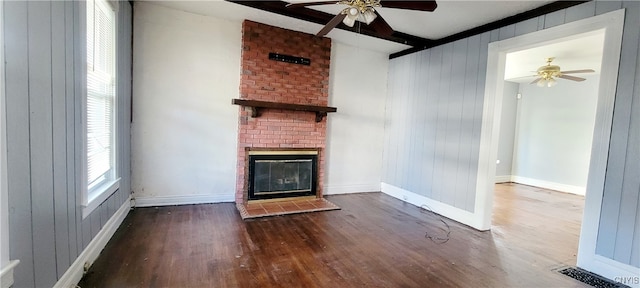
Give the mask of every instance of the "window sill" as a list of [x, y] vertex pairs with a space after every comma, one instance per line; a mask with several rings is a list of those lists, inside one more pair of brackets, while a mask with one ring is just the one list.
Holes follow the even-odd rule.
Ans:
[[82, 214], [83, 219], [87, 217], [116, 191], [119, 189], [120, 177], [118, 179], [108, 182], [98, 187], [91, 193], [89, 195], [88, 203], [85, 205], [83, 205]]

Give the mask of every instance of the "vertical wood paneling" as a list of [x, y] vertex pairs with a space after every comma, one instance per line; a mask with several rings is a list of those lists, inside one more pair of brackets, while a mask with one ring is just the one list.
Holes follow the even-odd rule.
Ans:
[[559, 10], [545, 15], [545, 19], [544, 26], [545, 29], [560, 25], [565, 23], [566, 8], [562, 10]]
[[401, 121], [405, 120], [397, 116], [403, 108], [403, 99], [406, 95], [404, 88], [406, 88], [406, 84], [405, 72], [407, 68], [408, 58], [403, 58], [398, 61], [397, 76], [397, 85], [395, 85], [395, 94], [393, 114], [395, 116], [392, 121], [394, 130], [392, 137], [392, 147], [393, 147], [391, 156], [392, 166], [391, 180], [395, 183], [399, 183], [399, 171], [401, 164], [405, 164], [401, 160], [399, 152], [399, 146], [403, 131]]
[[[640, 218], [640, 209], [636, 209], [636, 214], [635, 218], [636, 220], [636, 225], [634, 231], [634, 235], [633, 237], [634, 241], [632, 246], [631, 257], [631, 261], [629, 264], [635, 267], [640, 267], [640, 228], [637, 227], [640, 226], [638, 222]], [[640, 207], [640, 191], [638, 193], [639, 195], [638, 200], [637, 204], [636, 202], [637, 207]]]
[[82, 122], [82, 86], [84, 82], [81, 77], [76, 77], [76, 73], [80, 73], [85, 63], [80, 60], [86, 52], [83, 47], [85, 47], [86, 35], [82, 35], [83, 32], [81, 28], [86, 18], [83, 13], [86, 9], [86, 2], [80, 1], [72, 4], [73, 14], [73, 35], [74, 39], [73, 46], [73, 76], [74, 80], [73, 87], [74, 91], [73, 104], [74, 123], [71, 123], [74, 136], [73, 141], [74, 148], [73, 153], [74, 168], [78, 176], [74, 180], [73, 184], [75, 188], [76, 221], [76, 226], [77, 252], [79, 256], [86, 246], [84, 239], [83, 224], [82, 211], [79, 206], [82, 200], [82, 166], [79, 164], [83, 161], [82, 149], [82, 140], [83, 126], [77, 124]]
[[488, 46], [491, 36], [492, 35], [488, 32], [481, 34], [478, 64], [478, 69], [475, 75], [470, 77], [477, 77], [477, 84], [475, 98], [474, 111], [472, 119], [474, 119], [473, 124], [473, 128], [471, 144], [471, 154], [476, 160], [470, 162], [470, 175], [467, 186], [467, 193], [466, 210], [472, 212], [475, 210], [475, 197], [476, 177], [478, 169], [478, 163], [477, 158], [479, 154], [482, 112], [483, 110], [485, 85], [485, 81], [487, 65]]
[[[407, 128], [406, 124], [406, 117], [396, 119], [398, 135], [394, 137], [395, 145], [395, 154], [394, 159], [397, 159], [397, 163], [394, 170], [394, 180], [402, 184], [402, 176], [406, 168], [404, 154], [400, 152], [405, 150], [399, 146], [404, 144], [401, 139], [405, 138]], [[394, 113], [400, 114], [400, 111], [405, 111], [406, 107], [406, 103], [408, 96], [408, 82], [409, 56], [401, 60], [405, 64], [401, 66], [399, 77], [400, 77], [399, 85], [397, 87], [398, 105]]]
[[[423, 112], [419, 108], [419, 104], [423, 98], [422, 89], [422, 84], [424, 80], [420, 74], [421, 68], [420, 70], [421, 55], [420, 53], [414, 53], [413, 61], [417, 64], [412, 65], [413, 71], [412, 70], [413, 75], [410, 79], [414, 79], [412, 85], [413, 97], [411, 97], [413, 100], [411, 106], [412, 120], [411, 127], [418, 127], [422, 117]], [[419, 157], [422, 149], [420, 140], [423, 133], [422, 129], [415, 129], [411, 131], [411, 150], [410, 154], [414, 157]], [[419, 179], [421, 164], [414, 159], [409, 162], [411, 162], [411, 167], [408, 175], [408, 179]], [[419, 191], [420, 189], [419, 181], [409, 181], [410, 185], [407, 190], [415, 191]]]
[[65, 1], [65, 41], [66, 45], [65, 50], [65, 72], [66, 90], [65, 99], [66, 109], [65, 113], [66, 157], [66, 175], [67, 185], [67, 210], [68, 232], [69, 260], [74, 259], [80, 254], [78, 246], [78, 242], [77, 218], [78, 220], [77, 209], [76, 190], [75, 155], [76, 148], [75, 145], [75, 119], [74, 110], [75, 96], [74, 64], [71, 60], [74, 56], [74, 47], [75, 43], [74, 36], [74, 19], [73, 15], [74, 7], [73, 2]]
[[515, 24], [515, 27], [514, 36], [518, 36], [537, 31], [538, 29], [538, 17], [530, 19]]
[[[419, 165], [417, 179], [424, 179], [427, 174], [425, 165], [429, 162], [425, 160], [429, 152], [431, 151], [427, 146], [431, 132], [425, 124], [430, 123], [429, 119], [436, 109], [429, 106], [430, 100], [429, 90], [432, 84], [432, 79], [429, 77], [427, 67], [430, 67], [430, 50], [420, 51], [419, 73], [417, 76], [421, 81], [422, 85], [419, 90], [419, 96], [421, 101], [416, 105], [416, 109], [419, 109], [421, 116], [417, 127], [421, 127], [419, 140], [420, 153], [416, 158]], [[417, 181], [418, 189], [423, 195], [427, 195], [429, 190], [427, 181]]]
[[451, 79], [450, 75], [452, 70], [453, 48], [453, 43], [443, 45], [441, 68], [440, 73], [441, 75], [439, 88], [437, 91], [437, 113], [438, 117], [436, 126], [435, 145], [434, 163], [432, 197], [437, 200], [442, 201], [445, 195], [444, 186], [444, 178], [447, 173], [445, 165], [447, 160], [446, 149], [447, 148], [446, 135], [448, 120], [449, 95], [450, 91]]
[[595, 16], [596, 1], [592, 1], [571, 7], [566, 9], [565, 22], [567, 23], [583, 19], [590, 17]]
[[538, 17], [538, 29], [536, 30], [540, 30], [544, 29], [544, 27], [546, 15], [543, 15]]
[[[640, 133], [640, 119], [638, 119], [640, 115], [640, 80], [638, 76], [640, 75], [640, 48], [638, 48], [638, 56], [636, 60], [636, 73], [633, 104], [633, 118], [631, 122], [630, 132], [636, 136], [632, 136], [633, 141], [630, 140], [628, 156], [631, 162], [636, 164], [640, 163]], [[630, 175], [626, 176], [625, 179], [635, 182], [635, 185], [629, 185], [628, 189], [636, 191], [637, 199], [635, 208], [636, 212], [636, 216], [633, 218], [635, 222], [633, 226], [633, 238], [632, 247], [630, 255], [631, 259], [629, 264], [635, 267], [640, 267], [640, 183], [638, 183], [640, 176], [637, 174], [640, 169], [636, 165], [636, 168], [627, 170]], [[640, 3], [636, 2], [625, 2], [625, 6], [631, 10], [635, 8], [637, 14], [638, 14], [637, 18], [640, 18]], [[638, 39], [638, 46], [635, 47], [640, 47], [640, 39]], [[636, 174], [633, 176], [634, 170]]]
[[[633, 92], [637, 80], [638, 46], [640, 36], [637, 30], [625, 29], [623, 35], [621, 55], [617, 89], [615, 102], [608, 163], [602, 204], [597, 246], [595, 251], [599, 254], [627, 264], [631, 262], [630, 256], [634, 240], [632, 238], [637, 228], [637, 219], [631, 218], [636, 214], [639, 185], [637, 180], [640, 176], [637, 163], [629, 163], [637, 157], [639, 146], [633, 136], [639, 132], [632, 130], [638, 128], [632, 126], [632, 115], [640, 112], [633, 103], [640, 101], [638, 95]], [[625, 17], [625, 27], [640, 27], [640, 7], [637, 2], [629, 2]], [[601, 6], [610, 9], [617, 6]]]
[[473, 159], [469, 145], [464, 145], [471, 142], [473, 138], [473, 133], [474, 122], [473, 115], [475, 111], [475, 104], [478, 69], [480, 44], [481, 35], [476, 35], [469, 38], [467, 44], [467, 53], [465, 70], [463, 99], [462, 100], [462, 109], [460, 135], [460, 142], [458, 154], [458, 163], [457, 180], [455, 192], [456, 193], [454, 206], [464, 209], [468, 209], [466, 204], [469, 192], [468, 189], [469, 178], [473, 177], [470, 165]]
[[510, 25], [499, 28], [499, 39], [502, 40], [514, 37], [515, 35], [515, 24], [511, 24], [513, 25]]
[[[414, 103], [417, 98], [415, 94], [415, 67], [418, 66], [414, 64], [408, 66], [407, 73], [406, 98], [405, 111], [407, 112], [404, 132], [405, 132], [401, 142], [404, 146], [403, 153], [403, 161], [406, 165], [401, 165], [401, 172], [402, 182], [406, 184], [405, 189], [413, 189], [413, 181], [410, 181], [410, 174], [415, 167], [415, 161], [411, 161], [411, 156], [415, 154], [413, 139], [414, 141], [415, 130], [411, 128], [415, 122], [416, 112], [414, 109]], [[410, 63], [416, 63], [416, 52], [408, 56]]]
[[29, 45], [28, 49], [29, 65], [30, 122], [31, 170], [31, 182], [32, 199], [37, 200], [32, 202], [33, 228], [33, 244], [35, 284], [39, 287], [52, 286], [57, 278], [56, 266], [55, 247], [53, 183], [52, 122], [52, 100], [51, 9], [51, 2], [37, 2], [33, 1], [28, 4], [29, 13], [28, 18], [29, 29], [28, 33]]
[[[603, 1], [595, 1], [596, 8], [595, 14], [598, 15], [617, 10], [621, 8], [622, 8], [622, 3], [621, 1], [613, 0], [605, 0]], [[634, 2], [632, 1], [626, 1], [629, 2]]]
[[[633, 97], [633, 89], [636, 76], [636, 63], [638, 55], [638, 32], [631, 29], [624, 29], [623, 34], [619, 71], [612, 126], [607, 168], [605, 178], [604, 194], [602, 203], [598, 242], [596, 249], [597, 253], [611, 258], [615, 258], [615, 251], [619, 249], [616, 245], [617, 234], [622, 232], [621, 229], [631, 229], [625, 222], [620, 228], [622, 202], [624, 193], [637, 193], [623, 190], [629, 135], [631, 112]], [[637, 9], [627, 9], [625, 17], [625, 26], [631, 25], [637, 28], [639, 24]]]
[[[53, 180], [55, 236], [56, 268], [56, 276], [61, 277], [66, 268], [70, 266], [69, 245], [68, 200], [67, 192], [66, 147], [66, 72], [66, 57], [65, 53], [66, 47], [65, 37], [61, 37], [58, 35], [65, 35], [65, 17], [52, 17], [51, 22], [51, 28], [52, 42], [51, 49], [52, 63], [51, 67], [52, 83], [52, 114], [53, 140], [52, 146], [53, 160]], [[65, 2], [51, 2], [51, 15], [65, 15]]]
[[437, 193], [434, 193], [435, 186], [434, 181], [437, 145], [437, 134], [439, 114], [439, 92], [443, 84], [441, 80], [442, 75], [440, 73], [443, 68], [443, 46], [438, 46], [431, 50], [429, 77], [432, 81], [433, 85], [432, 84], [429, 90], [430, 98], [429, 104], [431, 113], [431, 120], [427, 126], [421, 129], [427, 129], [430, 133], [428, 156], [428, 162], [424, 163], [426, 170], [424, 181], [427, 181], [428, 185], [428, 189], [425, 195], [433, 199], [438, 199]]
[[[615, 245], [615, 249], [613, 259], [639, 267], [638, 263], [640, 259], [634, 259], [631, 257], [634, 244], [639, 245], [640, 239], [634, 238], [634, 234], [639, 233], [640, 227], [640, 220], [636, 218], [640, 196], [640, 99], [638, 86], [640, 86], [638, 78], [640, 77], [640, 47], [640, 32], [627, 29], [623, 35], [629, 43], [636, 43], [636, 45], [628, 44], [630, 58], [625, 58], [632, 63], [625, 64], [629, 67], [628, 73], [633, 75], [626, 75], [627, 82], [620, 83], [620, 78], [618, 84], [621, 85], [629, 85], [624, 89], [629, 90], [631, 107], [625, 155], [625, 163], [621, 194], [621, 201], [619, 211], [618, 230], [616, 234]], [[625, 24], [631, 27], [640, 27], [640, 2], [626, 2], [622, 4], [628, 11]], [[635, 45], [635, 54], [632, 49]], [[635, 56], [635, 61], [630, 60]], [[637, 63], [634, 68], [633, 62]]]
[[118, 143], [122, 153], [118, 160], [122, 173], [121, 188], [83, 221], [79, 192], [80, 172], [76, 168], [77, 161], [82, 158], [79, 152], [78, 137], [81, 126], [78, 85], [85, 76], [80, 74], [81, 49], [78, 13], [84, 13], [80, 2], [62, 1], [47, 1], [33, 2], [12, 1], [3, 3], [5, 9], [4, 22], [6, 43], [5, 55], [6, 61], [7, 149], [10, 220], [10, 258], [22, 260], [15, 272], [15, 287], [50, 287], [54, 284], [125, 200], [130, 190], [129, 162], [131, 78], [130, 71], [131, 64], [130, 47], [131, 10], [127, 2], [121, 2], [120, 18], [124, 25], [119, 29], [120, 51], [125, 57], [119, 60], [119, 96], [125, 100], [118, 103], [118, 126], [122, 133]]
[[453, 42], [451, 67], [452, 68], [449, 76], [451, 80], [448, 100], [449, 104], [447, 114], [447, 122], [445, 140], [446, 145], [445, 152], [446, 156], [443, 169], [446, 173], [442, 189], [444, 196], [442, 201], [455, 207], [456, 198], [464, 198], [464, 196], [459, 197], [457, 189], [458, 188], [459, 152], [462, 115], [463, 102], [464, 94], [465, 70], [467, 58], [467, 52], [468, 38]]
[[33, 274], [33, 249], [31, 203], [31, 170], [29, 136], [29, 98], [28, 55], [24, 52], [28, 50], [28, 27], [27, 23], [28, 15], [27, 2], [12, 1], [4, 2], [5, 56], [5, 76], [7, 152], [7, 166], [12, 168], [7, 170], [10, 234], [10, 259], [21, 259], [21, 268], [14, 270], [14, 278], [16, 283], [21, 283], [26, 286], [34, 286], [35, 282]]

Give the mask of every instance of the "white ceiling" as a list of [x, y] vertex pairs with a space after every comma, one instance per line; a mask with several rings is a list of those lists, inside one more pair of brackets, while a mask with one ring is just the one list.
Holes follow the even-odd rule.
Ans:
[[[379, 8], [379, 12], [390, 25], [397, 31], [429, 39], [438, 39], [507, 17], [539, 7], [553, 1], [545, 0], [523, 1], [490, 1], [476, 0], [468, 1], [446, 0], [437, 0], [438, 8], [433, 12], [428, 12], [386, 8]], [[142, 0], [159, 5], [197, 14], [232, 20], [241, 20], [246, 19], [270, 25], [313, 34], [317, 33], [323, 25], [308, 22], [220, 0], [200, 1], [164, 1]], [[333, 29], [327, 36], [336, 41], [349, 45], [368, 49], [389, 54], [409, 48], [409, 46], [383, 40], [338, 29]], [[345, 5], [324, 5], [320, 6], [308, 6], [311, 8], [334, 14], [343, 9]], [[315, 0], [293, 0], [291, 2], [307, 2]]]
[[[496, 1], [474, 0], [468, 1], [446, 0], [437, 0], [438, 8], [433, 12], [427, 12], [385, 8], [379, 8], [379, 12], [392, 27], [397, 31], [429, 39], [438, 39], [507, 17], [542, 6], [552, 1], [543, 0], [523, 1]], [[563, 70], [588, 69], [600, 70], [603, 41], [603, 34], [562, 40], [557, 43], [545, 43], [539, 47], [508, 54], [505, 79], [516, 82], [531, 82], [535, 77], [512, 79], [530, 75], [540, 66], [544, 65], [546, 57], [556, 57], [554, 64], [559, 65]], [[194, 1], [165, 1], [141, 0], [166, 7], [197, 14], [235, 21], [250, 20], [274, 26], [316, 35], [323, 25], [313, 23], [220, 0]], [[327, 36], [340, 43], [388, 54], [410, 48], [409, 46], [334, 28]], [[343, 5], [309, 6], [311, 8], [330, 13], [338, 13]], [[292, 0], [291, 2], [306, 2], [318, 0]]]
[[[439, 39], [479, 26], [539, 7], [554, 1], [543, 0], [527, 1], [486, 1], [477, 0], [473, 1], [447, 0], [436, 0], [438, 7], [434, 12], [429, 12], [387, 8], [376, 8], [381, 16], [387, 21], [394, 30], [428, 39]], [[308, 6], [310, 8], [336, 15], [345, 5], [323, 5], [321, 6]], [[317, 0], [293, 0], [290, 2], [308, 2]]]
[[[519, 51], [509, 53], [506, 55], [505, 80], [522, 83], [533, 81], [537, 77], [531, 77], [535, 72], [537, 68], [546, 64], [546, 58], [555, 57], [552, 64], [560, 66], [562, 71], [573, 70], [592, 69], [597, 72], [590, 74], [599, 74], [600, 72], [604, 42], [604, 30], [598, 31], [580, 35], [574, 35], [567, 39], [559, 39], [551, 43], [546, 43], [541, 46]], [[571, 75], [580, 77], [580, 74]]]

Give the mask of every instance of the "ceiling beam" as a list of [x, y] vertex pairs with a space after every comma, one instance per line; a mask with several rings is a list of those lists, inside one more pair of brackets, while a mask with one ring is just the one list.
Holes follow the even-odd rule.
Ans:
[[592, 1], [590, 0], [584, 1], [556, 1], [534, 9], [521, 13], [477, 27], [439, 39], [431, 41], [425, 45], [417, 46], [394, 53], [390, 54], [389, 59], [395, 58], [445, 44], [497, 29], [506, 26], [537, 17], [553, 12], [571, 7], [580, 4]]
[[[323, 25], [329, 22], [335, 15], [305, 7], [289, 8], [285, 6], [290, 3], [283, 1], [255, 1], [233, 0], [226, 0], [226, 1], [286, 16]], [[392, 35], [382, 35], [372, 29], [367, 25], [354, 25], [354, 27], [349, 27], [341, 22], [336, 28], [369, 36], [415, 47], [425, 47], [430, 45], [434, 41], [400, 32], [394, 31]]]

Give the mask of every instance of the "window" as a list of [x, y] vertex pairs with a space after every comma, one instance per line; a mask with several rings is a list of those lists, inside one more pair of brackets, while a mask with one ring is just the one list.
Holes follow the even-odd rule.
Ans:
[[118, 189], [119, 182], [116, 166], [116, 157], [117, 153], [116, 144], [116, 79], [116, 13], [112, 4], [104, 0], [88, 0], [86, 5], [86, 97], [84, 105], [85, 121], [85, 149], [86, 155], [85, 168], [85, 186], [86, 192], [83, 199], [85, 207], [84, 216], [88, 214]]

